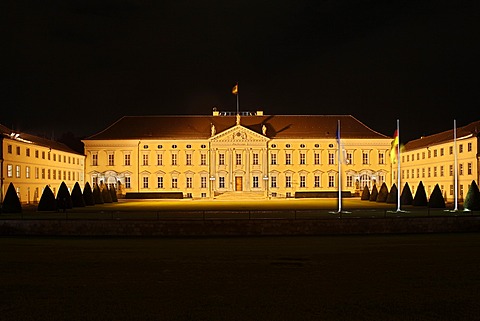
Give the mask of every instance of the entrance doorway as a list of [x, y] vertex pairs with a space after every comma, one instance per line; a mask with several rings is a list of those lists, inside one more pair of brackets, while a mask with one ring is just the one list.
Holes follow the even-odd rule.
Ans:
[[235, 179], [235, 191], [242, 191], [243, 184], [242, 181], [243, 177], [241, 176], [236, 176]]

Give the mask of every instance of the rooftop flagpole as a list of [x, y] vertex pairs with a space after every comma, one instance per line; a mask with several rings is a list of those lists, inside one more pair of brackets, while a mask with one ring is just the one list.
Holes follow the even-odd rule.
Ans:
[[337, 123], [337, 131], [336, 135], [338, 148], [338, 212], [341, 213], [342, 209], [342, 183], [341, 176], [342, 178], [341, 162], [342, 164], [341, 156], [342, 152], [341, 150], [340, 129], [340, 120], [338, 120]]
[[239, 115], [239, 92], [238, 81], [235, 86], [234, 86], [232, 90], [232, 94], [236, 95], [236, 103], [237, 101], [236, 108], [236, 114]]

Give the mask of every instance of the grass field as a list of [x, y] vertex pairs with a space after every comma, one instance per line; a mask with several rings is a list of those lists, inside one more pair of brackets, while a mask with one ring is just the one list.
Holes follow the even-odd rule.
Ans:
[[173, 320], [369, 320], [414, 320], [425, 321], [480, 320], [480, 255], [480, 234], [455, 234], [282, 237], [196, 238], [50, 238], [0, 237], [0, 320], [13, 321], [44, 320]]

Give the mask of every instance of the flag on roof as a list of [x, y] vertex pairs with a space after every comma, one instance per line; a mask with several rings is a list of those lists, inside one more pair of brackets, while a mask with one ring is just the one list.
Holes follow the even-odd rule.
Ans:
[[238, 93], [238, 83], [233, 87], [232, 92], [232, 94], [237, 95]]

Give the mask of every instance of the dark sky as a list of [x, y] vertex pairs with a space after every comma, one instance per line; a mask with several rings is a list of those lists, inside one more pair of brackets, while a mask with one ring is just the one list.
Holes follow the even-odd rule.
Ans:
[[50, 136], [70, 131], [79, 136], [88, 136], [102, 130], [124, 115], [201, 114], [210, 115], [214, 106], [221, 110], [236, 111], [236, 99], [231, 90], [235, 82], [239, 82], [240, 111], [263, 110], [265, 114], [351, 114], [375, 130], [392, 136], [398, 118], [400, 122], [401, 139], [405, 141], [452, 128], [455, 118], [459, 127], [480, 118], [480, 7], [478, 1], [320, 0], [265, 1], [253, 0], [222, 1], [168, 0], [157, 1], [119, 0], [3, 0], [1, 8], [2, 59], [0, 81], [1, 124], [15, 129]]

